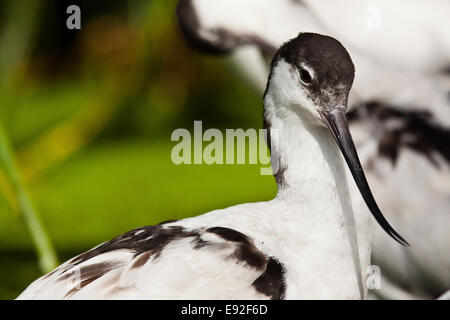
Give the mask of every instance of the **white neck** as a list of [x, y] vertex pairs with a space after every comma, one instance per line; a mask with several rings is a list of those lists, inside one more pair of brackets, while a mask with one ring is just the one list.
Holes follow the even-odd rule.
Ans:
[[365, 295], [366, 290], [361, 276], [365, 271], [369, 262], [370, 248], [370, 228], [367, 210], [361, 207], [361, 199], [354, 183], [351, 179], [344, 160], [330, 133], [327, 128], [311, 121], [307, 116], [301, 114], [299, 106], [284, 105], [275, 95], [271, 95], [270, 88], [265, 98], [265, 116], [271, 128], [271, 144], [272, 166], [274, 173], [278, 172], [282, 177], [278, 183], [278, 192], [276, 201], [281, 201], [294, 209], [287, 218], [294, 224], [298, 221], [304, 226], [308, 224], [307, 231], [323, 239], [335, 252], [338, 245], [340, 252], [347, 256], [357, 275], [361, 296]]
[[268, 96], [266, 100], [266, 115], [271, 125], [271, 142], [272, 168], [274, 173], [282, 176], [278, 183], [278, 197], [288, 200], [298, 202], [318, 201], [323, 203], [333, 204], [338, 196], [337, 191], [347, 184], [347, 176], [345, 164], [340, 152], [327, 128], [310, 122], [309, 119], [303, 119], [301, 114], [288, 106], [280, 106]]

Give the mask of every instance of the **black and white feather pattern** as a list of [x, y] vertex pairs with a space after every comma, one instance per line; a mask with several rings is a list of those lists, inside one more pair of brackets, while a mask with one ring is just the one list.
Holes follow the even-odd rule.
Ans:
[[267, 256], [256, 247], [252, 239], [240, 232], [226, 227], [189, 228], [183, 226], [183, 221], [138, 228], [128, 232], [96, 247], [68, 261], [50, 273], [35, 281], [20, 295], [19, 299], [178, 299], [209, 299], [213, 298], [228, 299], [283, 299], [285, 294], [284, 271], [283, 265], [275, 258]]
[[[356, 77], [349, 99], [350, 106], [355, 107], [351, 115], [351, 130], [372, 189], [382, 210], [395, 225], [401, 225], [405, 237], [411, 239], [413, 250], [400, 248], [385, 238], [383, 232], [375, 232], [374, 261], [382, 267], [384, 276], [390, 277], [400, 291], [405, 289], [422, 298], [436, 297], [450, 287], [450, 261], [448, 257], [450, 238], [450, 182], [450, 86], [448, 68], [450, 64], [450, 32], [448, 16], [450, 12], [450, 2], [441, 0], [381, 1], [313, 0], [248, 0], [244, 1], [198, 0], [179, 0], [178, 15], [181, 28], [193, 44], [203, 43], [233, 54], [233, 60], [245, 76], [261, 93], [265, 88], [267, 73], [261, 65], [267, 66], [267, 61], [257, 54], [261, 52], [272, 56], [279, 46], [300, 32], [311, 31], [334, 36], [345, 45], [356, 65]], [[394, 297], [383, 287], [379, 292], [387, 297]], [[196, 20], [196, 24], [189, 24], [189, 17]], [[235, 40], [223, 42], [227, 37]]]
[[[226, 299], [362, 299], [367, 297], [366, 271], [370, 264], [371, 244], [371, 216], [364, 198], [355, 191], [358, 187], [352, 180], [352, 174], [345, 167], [346, 163], [327, 128], [319, 125], [318, 108], [329, 108], [346, 103], [353, 78], [354, 67], [350, 57], [344, 47], [333, 38], [310, 33], [301, 35], [284, 46], [272, 67], [271, 77], [264, 99], [264, 117], [273, 129], [282, 130], [283, 142], [271, 138], [270, 146], [273, 153], [278, 155], [283, 178], [278, 182], [278, 195], [271, 201], [243, 204], [207, 213], [196, 217], [133, 230], [74, 258], [30, 285], [19, 298], [24, 299]], [[296, 58], [307, 61], [321, 79], [321, 88], [307, 91], [299, 80]], [[293, 104], [303, 111], [292, 110]]]

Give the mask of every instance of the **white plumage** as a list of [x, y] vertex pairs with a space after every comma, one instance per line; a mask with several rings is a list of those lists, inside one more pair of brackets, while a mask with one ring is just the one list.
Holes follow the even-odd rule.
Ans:
[[[388, 104], [410, 108], [426, 107], [436, 113], [439, 122], [450, 126], [450, 114], [446, 111], [448, 106], [447, 97], [448, 87], [444, 87], [437, 75], [450, 65], [450, 29], [447, 17], [450, 13], [450, 2], [443, 0], [361, 0], [354, 1], [342, 0], [301, 1], [289, 0], [181, 0], [180, 2], [190, 2], [195, 10], [195, 16], [198, 20], [198, 36], [214, 45], [234, 49], [240, 44], [264, 44], [276, 50], [282, 43], [294, 37], [300, 32], [314, 32], [332, 36], [340, 40], [348, 50], [358, 68], [350, 98], [351, 105], [372, 100], [376, 100]], [[229, 37], [220, 37], [223, 32], [228, 33]]]
[[[340, 39], [350, 53], [357, 67], [353, 88], [350, 94], [350, 106], [360, 106], [356, 113], [358, 117], [350, 123], [353, 135], [374, 193], [389, 220], [402, 227], [406, 237], [412, 240], [412, 250], [400, 247], [388, 239], [380, 229], [376, 229], [374, 243], [374, 262], [381, 266], [384, 284], [391, 279], [398, 288], [386, 284], [378, 292], [388, 298], [405, 297], [436, 297], [450, 287], [450, 258], [448, 254], [450, 241], [450, 150], [447, 146], [450, 140], [450, 112], [448, 76], [441, 72], [450, 65], [450, 29], [449, 24], [450, 2], [442, 0], [360, 0], [356, 1], [340, 0], [304, 1], [282, 0], [180, 0], [179, 19], [183, 29], [190, 28], [183, 15], [189, 13], [198, 19], [195, 30], [202, 30], [197, 36], [193, 30], [190, 35], [228, 52], [233, 50], [233, 61], [259, 91], [264, 91], [267, 65], [259, 49], [271, 56], [276, 48], [299, 32], [311, 31], [330, 35]], [[363, 104], [377, 102], [373, 109]], [[398, 295], [405, 287], [411, 292]]]
[[[361, 299], [358, 278], [363, 276], [355, 273], [350, 250], [340, 246], [347, 243], [345, 229], [339, 230], [339, 225], [333, 222], [320, 226], [297, 212], [304, 207], [284, 204], [280, 199], [267, 203], [246, 204], [212, 212], [198, 217], [164, 225], [168, 230], [172, 226], [183, 226], [187, 232], [201, 229], [201, 240], [211, 242], [209, 246], [199, 249], [193, 249], [192, 238], [182, 238], [165, 247], [159, 258], [151, 258], [140, 268], [131, 268], [141, 256], [133, 258], [134, 254], [127, 250], [118, 250], [97, 256], [76, 266], [71, 266], [70, 261], [62, 265], [59, 270], [49, 277], [40, 278], [17, 298], [22, 299], [59, 299], [63, 298], [78, 299], [254, 299], [263, 298], [268, 299], [273, 297], [258, 292], [252, 285], [265, 271], [251, 267], [246, 263], [232, 258], [237, 245], [211, 233], [205, 232], [207, 228], [219, 225], [241, 231], [251, 238], [256, 248], [269, 257], [282, 260], [285, 267], [284, 281], [288, 284], [283, 298], [307, 299], [324, 298]], [[115, 269], [78, 290], [80, 283], [77, 277], [81, 274], [81, 279], [89, 279], [89, 272], [77, 271], [101, 262], [118, 264]], [[67, 269], [71, 278], [61, 280], [60, 272]], [[320, 247], [303, 245], [302, 244], [324, 242]], [[368, 264], [369, 258], [366, 253], [364, 267]], [[327, 234], [328, 230], [333, 230], [334, 235]], [[293, 223], [292, 216], [298, 221]], [[73, 295], [69, 293], [75, 288]]]
[[[212, 212], [196, 217], [133, 230], [68, 261], [51, 273], [35, 281], [20, 295], [19, 299], [289, 299], [359, 299], [367, 297], [366, 272], [370, 264], [371, 242], [371, 222], [368, 210], [351, 177], [354, 173], [366, 202], [376, 217], [376, 206], [365, 183], [360, 181], [363, 174], [351, 149], [352, 143], [342, 117], [354, 72], [353, 65], [345, 49], [335, 39], [313, 34], [304, 34], [289, 43], [275, 60], [264, 101], [265, 121], [284, 138], [270, 140], [273, 164], [278, 163], [280, 170], [276, 172], [279, 190], [273, 201], [244, 204]], [[393, 238], [401, 239], [385, 221], [381, 223]], [[328, 128], [321, 122], [325, 119], [335, 124]], [[339, 152], [336, 142], [345, 156], [351, 172]], [[331, 49], [325, 54], [316, 50], [322, 47]], [[310, 79], [303, 74], [307, 67], [311, 72]], [[296, 66], [298, 59], [305, 68]], [[322, 89], [314, 92], [316, 84]], [[322, 62], [318, 65], [315, 58]]]

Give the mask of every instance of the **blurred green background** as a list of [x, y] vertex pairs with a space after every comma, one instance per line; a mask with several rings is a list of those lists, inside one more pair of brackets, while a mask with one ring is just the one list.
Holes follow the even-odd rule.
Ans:
[[[203, 120], [203, 128], [261, 128], [262, 102], [260, 96], [240, 78], [227, 59], [204, 56], [188, 46], [179, 29], [175, 15], [176, 0], [92, 1], [29, 0], [25, 1], [0, 1], [0, 121], [16, 162], [16, 168], [56, 251], [60, 262], [135, 227], [157, 223], [163, 220], [182, 218], [244, 202], [267, 200], [275, 196], [275, 185], [272, 176], [260, 176], [260, 165], [175, 165], [170, 161], [171, 149], [177, 143], [169, 141], [171, 132], [180, 127], [193, 131], [193, 120]], [[0, 299], [14, 298], [32, 281], [42, 274], [30, 232], [17, 198], [17, 192], [8, 174], [8, 169], [3, 162], [0, 168]], [[67, 30], [66, 25], [66, 7], [77, 3], [81, 8], [81, 30]]]

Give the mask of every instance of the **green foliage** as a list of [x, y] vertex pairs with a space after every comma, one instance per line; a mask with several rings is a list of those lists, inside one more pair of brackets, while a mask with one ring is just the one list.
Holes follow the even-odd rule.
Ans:
[[[67, 258], [135, 227], [157, 223], [163, 220], [193, 216], [212, 210], [244, 202], [268, 200], [275, 195], [275, 185], [272, 177], [259, 175], [260, 165], [174, 165], [170, 160], [171, 149], [175, 143], [170, 141], [170, 132], [179, 127], [192, 128], [194, 120], [203, 120], [205, 127], [232, 128], [261, 128], [262, 99], [240, 79], [223, 57], [205, 57], [187, 46], [178, 29], [174, 11], [175, 1], [108, 1], [82, 2], [82, 30], [66, 31], [63, 16], [65, 2], [47, 0], [20, 4], [28, 18], [21, 18], [22, 11], [7, 2], [0, 2], [0, 10], [6, 18], [0, 21], [0, 43], [2, 47], [0, 78], [0, 116], [17, 161], [15, 169], [33, 202], [32, 210], [40, 213], [42, 222], [60, 257]], [[3, 166], [0, 172], [0, 298], [13, 298], [40, 274], [30, 231], [29, 217], [17, 214], [19, 189]]]

